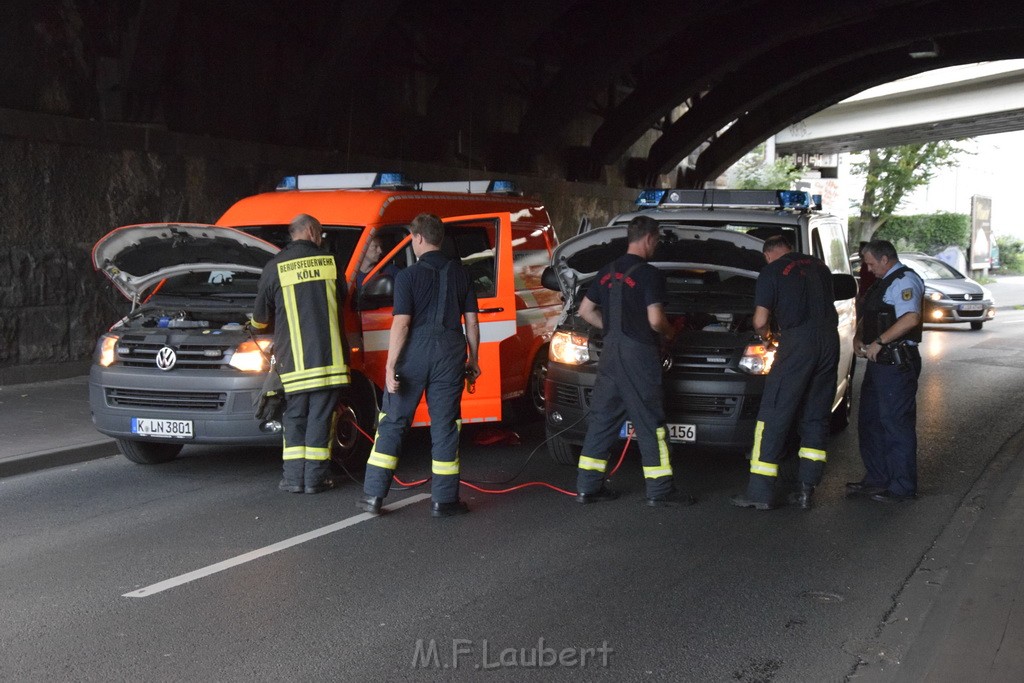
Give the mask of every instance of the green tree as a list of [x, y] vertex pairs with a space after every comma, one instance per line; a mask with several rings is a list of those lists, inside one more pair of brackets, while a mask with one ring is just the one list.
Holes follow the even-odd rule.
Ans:
[[763, 143], [745, 155], [735, 166], [736, 179], [734, 185], [737, 189], [788, 189], [800, 175], [800, 171], [793, 165], [791, 157], [781, 157], [771, 162], [765, 161], [765, 146]]
[[967, 251], [971, 233], [970, 215], [945, 212], [938, 212], [934, 214], [912, 215], [894, 215], [880, 228], [875, 233], [874, 237], [891, 241], [900, 250], [921, 251], [930, 254], [934, 254], [949, 246], [957, 246]]
[[875, 233], [898, 209], [912, 190], [930, 183], [939, 169], [958, 166], [958, 155], [967, 151], [953, 141], [938, 141], [926, 143], [868, 150], [867, 160], [851, 165], [852, 174], [865, 176], [865, 189], [859, 208], [859, 216], [851, 220], [850, 245], [855, 246], [862, 241], [869, 241]]
[[996, 237], [996, 243], [999, 248], [999, 255], [1001, 263], [1000, 272], [1007, 273], [1019, 273], [1024, 272], [1024, 242], [1017, 238], [1009, 236], [1002, 235]]

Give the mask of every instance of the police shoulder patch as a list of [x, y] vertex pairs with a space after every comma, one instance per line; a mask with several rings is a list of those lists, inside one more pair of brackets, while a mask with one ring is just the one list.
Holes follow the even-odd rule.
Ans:
[[913, 297], [913, 292], [912, 288], [903, 289], [901, 294], [904, 301], [910, 301]]

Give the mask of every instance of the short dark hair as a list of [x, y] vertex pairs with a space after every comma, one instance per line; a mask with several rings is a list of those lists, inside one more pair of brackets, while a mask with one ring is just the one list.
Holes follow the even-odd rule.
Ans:
[[433, 246], [440, 246], [444, 238], [445, 229], [443, 223], [439, 217], [433, 214], [427, 213], [421, 213], [414, 218], [410, 226], [410, 232], [415, 235], [416, 234], [422, 235], [426, 242]]
[[658, 222], [649, 216], [642, 215], [632, 218], [627, 227], [627, 239], [630, 244], [638, 241], [650, 235], [658, 235], [660, 230]]
[[792, 250], [792, 245], [788, 239], [781, 235], [773, 235], [765, 240], [762, 248], [763, 254], [777, 249], [784, 248], [787, 250]]
[[893, 244], [887, 240], [873, 240], [864, 246], [862, 252], [869, 252], [876, 259], [886, 258], [893, 263], [898, 260], [897, 252]]

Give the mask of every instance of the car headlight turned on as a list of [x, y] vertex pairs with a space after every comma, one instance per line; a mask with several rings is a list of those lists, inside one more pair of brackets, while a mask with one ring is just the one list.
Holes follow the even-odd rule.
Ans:
[[230, 360], [229, 365], [244, 372], [263, 372], [269, 370], [269, 363], [266, 353], [272, 342], [268, 339], [255, 341], [245, 341], [236, 348]]
[[928, 290], [924, 293], [926, 297], [933, 301], [937, 301], [942, 300], [943, 296], [940, 292], [933, 290]]
[[579, 365], [589, 362], [588, 337], [571, 332], [561, 331], [553, 334], [549, 347], [549, 359], [561, 363], [571, 365]]
[[761, 342], [747, 344], [739, 364], [739, 368], [753, 375], [767, 375], [770, 371], [776, 355], [776, 348]]
[[108, 367], [116, 361], [117, 357], [117, 345], [120, 338], [116, 335], [107, 334], [100, 338], [96, 350], [96, 363], [102, 367]]

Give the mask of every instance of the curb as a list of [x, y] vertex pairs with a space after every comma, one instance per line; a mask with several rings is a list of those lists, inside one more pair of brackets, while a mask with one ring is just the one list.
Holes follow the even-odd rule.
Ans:
[[60, 466], [93, 460], [115, 455], [118, 451], [114, 439], [104, 439], [91, 443], [13, 456], [0, 460], [0, 478], [8, 477]]

